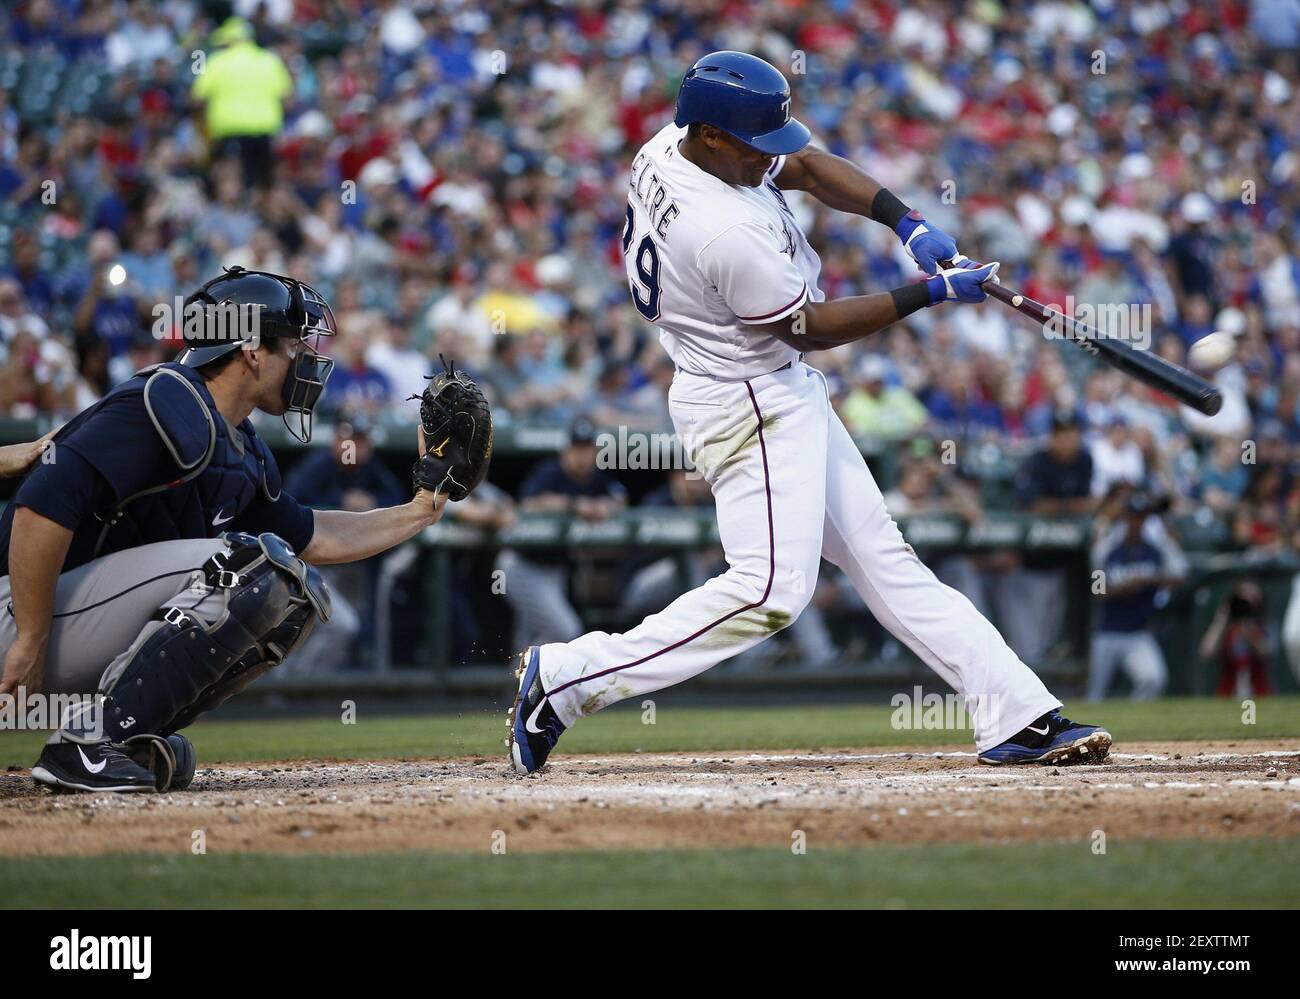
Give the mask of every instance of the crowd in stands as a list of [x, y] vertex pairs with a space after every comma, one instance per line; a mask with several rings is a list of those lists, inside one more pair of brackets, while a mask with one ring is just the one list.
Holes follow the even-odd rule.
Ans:
[[[850, 158], [951, 234], [970, 257], [1001, 260], [1003, 281], [1056, 306], [1150, 305], [1133, 329], [1163, 356], [1185, 364], [1189, 345], [1216, 328], [1235, 336], [1235, 357], [1217, 376], [1226, 404], [1213, 420], [1190, 413], [1039, 333], [998, 303], [924, 310], [864, 346], [810, 356], [828, 374], [841, 415], [867, 449], [896, 456], [891, 477], [913, 506], [1044, 508], [1037, 455], [1069, 419], [1089, 468], [1070, 509], [1092, 512], [1125, 481], [1167, 498], [1173, 511], [1218, 524], [1225, 544], [1288, 550], [1300, 546], [1300, 12], [1296, 0], [908, 0], [576, 0], [570, 3], [372, 0], [17, 0], [0, 10], [0, 415], [60, 417], [79, 410], [138, 367], [170, 356], [175, 347], [155, 329], [154, 310], [231, 264], [288, 272], [316, 286], [333, 301], [340, 325], [328, 405], [380, 422], [411, 419], [401, 405], [443, 353], [489, 385], [500, 422], [669, 428], [664, 392], [673, 370], [628, 299], [620, 243], [630, 157], [669, 117], [684, 69], [712, 48], [746, 49], [768, 58], [791, 78], [796, 110], [823, 146]], [[887, 290], [919, 276], [888, 230], [794, 196], [790, 200], [822, 258], [827, 297]], [[910, 455], [944, 451], [954, 441], [956, 455], [898, 482]]]

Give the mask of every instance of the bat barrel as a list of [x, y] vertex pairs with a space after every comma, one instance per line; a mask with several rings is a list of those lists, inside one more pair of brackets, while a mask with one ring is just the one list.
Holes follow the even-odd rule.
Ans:
[[988, 295], [1041, 324], [1055, 319], [1069, 328], [1071, 342], [1087, 353], [1147, 385], [1208, 416], [1213, 416], [1220, 411], [1223, 401], [1221, 391], [1208, 381], [1154, 353], [1136, 348], [1127, 341], [1104, 336], [1085, 323], [1050, 309], [1042, 304], [1000, 284], [986, 283], [984, 289]]

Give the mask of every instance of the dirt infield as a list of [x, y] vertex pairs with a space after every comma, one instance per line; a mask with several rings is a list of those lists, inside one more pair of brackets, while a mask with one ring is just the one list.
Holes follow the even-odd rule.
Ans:
[[812, 844], [1005, 842], [1085, 838], [1098, 828], [1113, 836], [1144, 839], [1300, 836], [1300, 738], [1251, 742], [1129, 744], [1100, 766], [991, 768], [978, 765], [970, 751], [843, 750], [812, 753], [645, 754], [561, 757], [542, 775], [526, 778], [509, 775], [500, 757], [391, 762], [296, 762], [201, 768], [191, 791], [163, 795], [57, 794], [38, 788], [23, 771], [0, 775], [0, 856], [190, 851], [200, 829], [208, 851], [293, 851], [488, 850], [505, 843], [510, 851], [787, 845], [799, 829]]

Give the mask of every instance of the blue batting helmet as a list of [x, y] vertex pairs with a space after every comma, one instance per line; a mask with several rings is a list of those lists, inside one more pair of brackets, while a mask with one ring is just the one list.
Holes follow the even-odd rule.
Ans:
[[702, 57], [685, 76], [678, 94], [675, 122], [679, 127], [697, 123], [712, 124], [760, 151], [773, 155], [789, 154], [802, 149], [811, 139], [809, 129], [790, 115], [790, 87], [779, 69], [756, 56], [734, 51], [718, 51]]

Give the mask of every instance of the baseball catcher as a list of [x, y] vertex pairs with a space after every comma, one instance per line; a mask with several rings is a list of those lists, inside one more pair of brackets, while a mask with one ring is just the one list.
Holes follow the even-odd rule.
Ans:
[[[186, 300], [182, 328], [187, 348], [177, 361], [143, 369], [56, 432], [0, 517], [0, 599], [9, 612], [0, 617], [4, 666], [0, 692], [80, 695], [42, 752], [31, 774], [40, 783], [69, 789], [122, 791], [184, 789], [197, 766], [193, 746], [179, 731], [280, 663], [330, 611], [330, 596], [315, 566], [364, 559], [405, 541], [440, 519], [448, 493], [471, 490], [483, 471], [467, 463], [477, 436], [466, 438], [466, 451], [452, 450], [469, 407], [452, 406], [444, 449], [419, 456], [414, 497], [405, 504], [361, 513], [307, 508], [283, 490], [277, 462], [249, 419], [254, 409], [281, 416], [292, 435], [305, 442], [334, 362], [318, 346], [336, 332], [334, 314], [320, 293], [294, 278], [235, 267], [208, 282]], [[455, 377], [469, 396], [474, 383]], [[490, 426], [485, 407], [474, 419]]]

